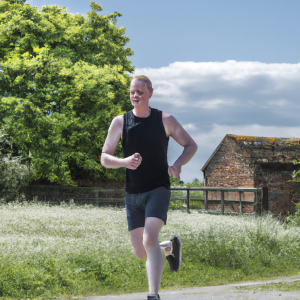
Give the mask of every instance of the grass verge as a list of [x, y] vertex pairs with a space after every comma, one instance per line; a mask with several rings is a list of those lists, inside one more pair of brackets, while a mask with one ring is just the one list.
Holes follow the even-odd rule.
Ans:
[[[127, 225], [125, 209], [116, 208], [100, 208], [88, 206], [83, 207], [72, 205], [51, 206], [44, 204], [13, 203], [0, 206], [0, 299], [38, 298], [43, 299], [139, 292], [147, 292], [147, 281], [145, 273], [145, 261], [137, 259], [132, 252]], [[222, 284], [241, 281], [263, 279], [278, 276], [293, 275], [299, 272], [300, 252], [300, 228], [288, 226], [271, 217], [219, 216], [198, 213], [193, 209], [189, 215], [183, 211], [170, 211], [168, 218], [168, 225], [163, 227], [160, 240], [168, 240], [172, 234], [180, 234], [183, 240], [183, 265], [179, 273], [173, 274], [165, 266], [161, 288], [167, 289]]]
[[237, 287], [237, 289], [242, 290], [249, 290], [267, 292], [271, 291], [290, 292], [299, 292], [300, 294], [300, 281], [297, 281], [293, 282], [288, 282], [270, 283], [257, 286], [251, 286], [241, 287]]

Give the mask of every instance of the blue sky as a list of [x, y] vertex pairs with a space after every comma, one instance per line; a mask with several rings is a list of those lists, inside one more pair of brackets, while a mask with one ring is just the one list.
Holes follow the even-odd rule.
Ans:
[[[104, 15], [117, 11], [123, 14], [116, 25], [126, 27], [126, 35], [132, 41], [128, 44], [136, 54], [132, 58], [133, 65], [137, 67], [146, 67], [157, 68], [168, 65], [176, 61], [192, 61], [199, 62], [232, 60], [243, 61], [258, 61], [268, 63], [299, 63], [300, 43], [299, 35], [300, 21], [299, 15], [300, 9], [300, 0], [294, 0], [188, 0], [184, 1], [174, 0], [153, 0], [149, 1], [131, 0], [101, 0], [97, 1], [103, 8]], [[40, 8], [44, 5], [54, 4], [67, 7], [70, 13], [86, 14], [90, 9], [90, 2], [86, 0], [32, 0], [26, 2]]]
[[[189, 181], [196, 177], [202, 179], [201, 168], [222, 139], [227, 133], [234, 134], [263, 136], [300, 137], [299, 111], [300, 107], [300, 40], [299, 36], [300, 20], [299, 16], [300, 4], [299, 0], [191, 0], [182, 1], [174, 0], [154, 0], [150, 1], [122, 0], [101, 0], [97, 2], [102, 5], [104, 15], [117, 11], [124, 15], [117, 21], [117, 26], [126, 28], [125, 36], [130, 38], [129, 45], [135, 53], [130, 59], [136, 68], [135, 74], [145, 74], [153, 81], [154, 91], [151, 105], [175, 116], [200, 146], [198, 152], [189, 164], [183, 167], [182, 180]], [[90, 9], [90, 1], [66, 0], [27, 0], [31, 5], [39, 7], [51, 4], [68, 7], [68, 12], [85, 15]], [[171, 139], [170, 144], [169, 159], [170, 165], [182, 151]]]

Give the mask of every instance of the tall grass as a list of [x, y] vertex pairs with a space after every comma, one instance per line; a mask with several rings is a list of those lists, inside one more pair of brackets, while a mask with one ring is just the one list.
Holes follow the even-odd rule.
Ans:
[[[70, 296], [147, 291], [147, 282], [145, 272], [145, 261], [138, 260], [132, 252], [127, 225], [125, 210], [117, 208], [99, 208], [88, 206], [81, 207], [73, 205], [50, 206], [45, 204], [27, 204], [11, 203], [0, 206], [0, 298], [53, 298]], [[164, 270], [162, 285], [163, 289], [216, 284], [270, 277], [278, 275], [289, 275], [299, 271], [300, 255], [300, 228], [288, 226], [271, 217], [216, 216], [203, 214], [193, 211], [189, 214], [181, 211], [170, 211], [167, 226], [163, 227], [160, 239], [167, 240], [173, 233], [180, 234], [183, 240], [183, 265], [179, 273], [171, 274], [167, 265]]]

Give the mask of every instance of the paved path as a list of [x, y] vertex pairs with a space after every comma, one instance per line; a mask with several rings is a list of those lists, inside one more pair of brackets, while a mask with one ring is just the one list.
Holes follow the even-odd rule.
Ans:
[[[273, 280], [254, 282], [248, 282], [244, 283], [215, 286], [192, 288], [178, 290], [160, 291], [160, 296], [162, 300], [194, 300], [198, 299], [205, 300], [232, 300], [236, 299], [241, 300], [280, 300], [300, 300], [300, 293], [296, 292], [268, 292], [254, 291], [254, 286], [268, 283], [289, 282], [300, 281], [300, 274], [295, 276], [281, 278]], [[147, 300], [147, 293], [137, 293], [133, 294], [112, 296], [89, 297], [84, 300]], [[253, 286], [253, 290], [240, 290], [236, 288], [244, 286]]]

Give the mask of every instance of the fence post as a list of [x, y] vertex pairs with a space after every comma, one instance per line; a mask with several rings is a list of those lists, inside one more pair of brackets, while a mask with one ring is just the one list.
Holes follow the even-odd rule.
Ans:
[[99, 192], [100, 191], [96, 190], [96, 206], [100, 207], [99, 206]]
[[188, 187], [187, 192], [187, 212], [189, 212], [190, 198], [190, 191]]
[[254, 194], [254, 215], [258, 214], [257, 213], [257, 191], [255, 191]]
[[224, 192], [222, 189], [221, 194], [221, 215], [224, 215]]
[[205, 190], [204, 197], [205, 197], [204, 200], [204, 204], [205, 208], [204, 206], [205, 210], [208, 210], [208, 190]]
[[242, 214], [242, 193], [243, 192], [239, 191], [239, 198], [240, 210], [240, 214]]
[[263, 210], [268, 211], [268, 187], [263, 187], [262, 190], [262, 206]]

